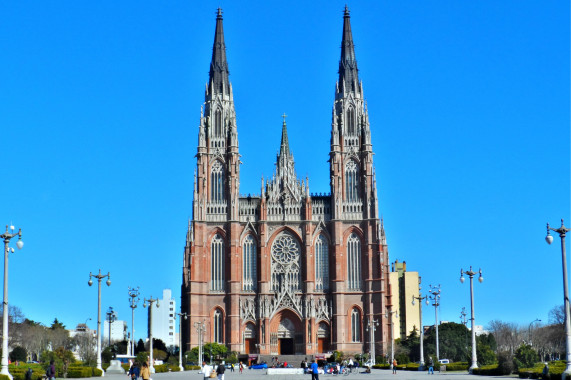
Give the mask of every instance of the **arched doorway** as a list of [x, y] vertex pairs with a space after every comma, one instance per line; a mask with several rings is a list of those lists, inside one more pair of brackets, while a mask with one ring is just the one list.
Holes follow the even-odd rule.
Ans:
[[330, 343], [330, 332], [329, 325], [324, 322], [320, 322], [318, 326], [317, 334], [318, 348], [318, 352], [320, 353], [324, 353], [329, 351]]
[[249, 323], [245, 326], [244, 333], [244, 353], [249, 354], [253, 353], [257, 353], [256, 350], [255, 344], [256, 340], [256, 333], [254, 324], [250, 323]]
[[304, 330], [301, 321], [297, 315], [290, 310], [284, 310], [275, 315], [270, 324], [270, 349], [272, 354], [283, 355], [288, 355], [301, 354], [305, 353], [304, 347], [303, 332]]

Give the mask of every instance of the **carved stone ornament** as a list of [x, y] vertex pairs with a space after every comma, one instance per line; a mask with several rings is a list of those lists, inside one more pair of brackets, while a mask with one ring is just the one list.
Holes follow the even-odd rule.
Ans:
[[241, 320], [252, 320], [257, 321], [255, 310], [256, 312], [256, 303], [254, 297], [240, 297], [239, 301], [240, 317]]

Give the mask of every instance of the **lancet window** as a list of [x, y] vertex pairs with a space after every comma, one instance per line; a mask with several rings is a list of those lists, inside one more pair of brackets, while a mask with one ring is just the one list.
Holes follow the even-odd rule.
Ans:
[[222, 114], [220, 109], [215, 110], [214, 125], [214, 137], [221, 137], [222, 135]]
[[225, 198], [224, 195], [224, 171], [223, 166], [220, 161], [216, 161], [212, 166], [211, 171], [211, 202], [216, 203], [223, 203]]
[[357, 308], [353, 308], [352, 312], [351, 313], [351, 341], [354, 342], [360, 342], [361, 340], [361, 318], [359, 310]]
[[346, 117], [347, 133], [350, 136], [355, 136], [357, 133], [355, 125], [355, 111], [353, 107], [349, 107], [346, 113]]
[[213, 330], [214, 342], [219, 343], [223, 343], [223, 326], [222, 313], [217, 308], [214, 313], [213, 320]]
[[255, 291], [257, 283], [256, 260], [256, 246], [254, 238], [249, 234], [245, 239], [243, 245], [242, 251], [243, 261], [243, 290], [248, 291]]
[[301, 290], [301, 278], [300, 261], [301, 259], [299, 243], [294, 237], [287, 233], [284, 233], [277, 237], [272, 246], [271, 253], [271, 290], [280, 292], [291, 291], [296, 292]]
[[329, 287], [329, 259], [328, 244], [326, 238], [321, 234], [317, 239], [315, 246], [315, 286], [316, 290], [326, 291]]
[[358, 193], [359, 188], [358, 183], [359, 183], [358, 174], [358, 166], [354, 160], [350, 160], [347, 164], [345, 169], [346, 191], [346, 201], [353, 202], [359, 200], [359, 191]]
[[224, 289], [225, 266], [224, 257], [224, 242], [221, 236], [217, 234], [212, 240], [211, 245], [211, 285], [210, 287], [212, 291], [223, 291]]
[[349, 237], [347, 243], [347, 249], [348, 287], [349, 290], [361, 290], [361, 242], [358, 236], [353, 232]]

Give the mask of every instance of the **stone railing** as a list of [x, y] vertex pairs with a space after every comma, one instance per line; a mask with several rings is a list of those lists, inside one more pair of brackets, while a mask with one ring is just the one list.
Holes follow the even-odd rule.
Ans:
[[362, 201], [355, 201], [347, 202], [347, 201], [342, 204], [343, 219], [350, 220], [357, 220], [363, 218], [363, 205]]
[[225, 221], [227, 218], [227, 203], [219, 203], [209, 202], [206, 207], [207, 221]]
[[298, 221], [302, 219], [301, 215], [302, 209], [302, 204], [291, 204], [283, 205], [279, 203], [275, 203], [271, 202], [273, 203], [268, 203], [267, 210], [267, 221], [283, 221], [281, 220], [289, 221]]
[[322, 221], [327, 221], [331, 219], [331, 207], [330, 202], [331, 202], [329, 197], [325, 198], [312, 198], [312, 220], [315, 221], [324, 220]]
[[240, 222], [246, 222], [249, 220], [255, 222], [259, 220], [259, 216], [260, 198], [239, 198], [239, 216]]

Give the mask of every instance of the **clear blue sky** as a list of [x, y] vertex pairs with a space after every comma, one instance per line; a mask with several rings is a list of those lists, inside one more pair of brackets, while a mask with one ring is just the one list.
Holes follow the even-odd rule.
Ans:
[[[281, 114], [287, 112], [289, 139], [299, 177], [309, 176], [311, 192], [329, 192], [328, 159], [331, 117], [340, 48], [344, 1], [265, 2], [111, 1], [83, 2], [72, 1], [44, 2], [19, 1], [0, 4], [0, 117], [3, 171], [1, 220], [23, 228], [25, 247], [10, 260], [10, 303], [20, 307], [28, 318], [48, 324], [57, 316], [69, 329], [91, 317], [89, 326], [95, 329], [97, 289], [87, 287], [89, 271], [111, 271], [112, 286], [103, 288], [103, 310], [112, 305], [130, 325], [127, 287], [140, 285], [143, 296], [161, 296], [163, 288], [171, 288], [179, 304], [183, 250], [191, 204], [199, 117], [208, 75], [217, 6], [223, 7], [227, 53], [235, 98], [242, 165], [241, 193], [259, 193], [260, 177], [271, 175], [280, 141]], [[562, 216], [570, 226], [570, 126], [569, 1], [443, 1], [350, 1], [353, 35], [370, 118], [381, 211], [384, 218], [391, 262], [406, 260], [409, 271], [419, 271], [424, 284], [442, 284], [441, 319], [458, 322], [462, 306], [469, 308], [469, 285], [458, 282], [460, 269], [471, 265], [484, 271], [485, 283], [475, 285], [477, 325], [498, 319], [526, 325], [537, 317], [546, 321], [549, 309], [562, 303], [562, 271], [559, 238], [552, 247], [544, 243], [546, 221], [558, 226]], [[146, 335], [146, 315], [141, 308], [136, 310], [136, 339]], [[424, 311], [424, 323], [434, 323], [434, 308]]]

